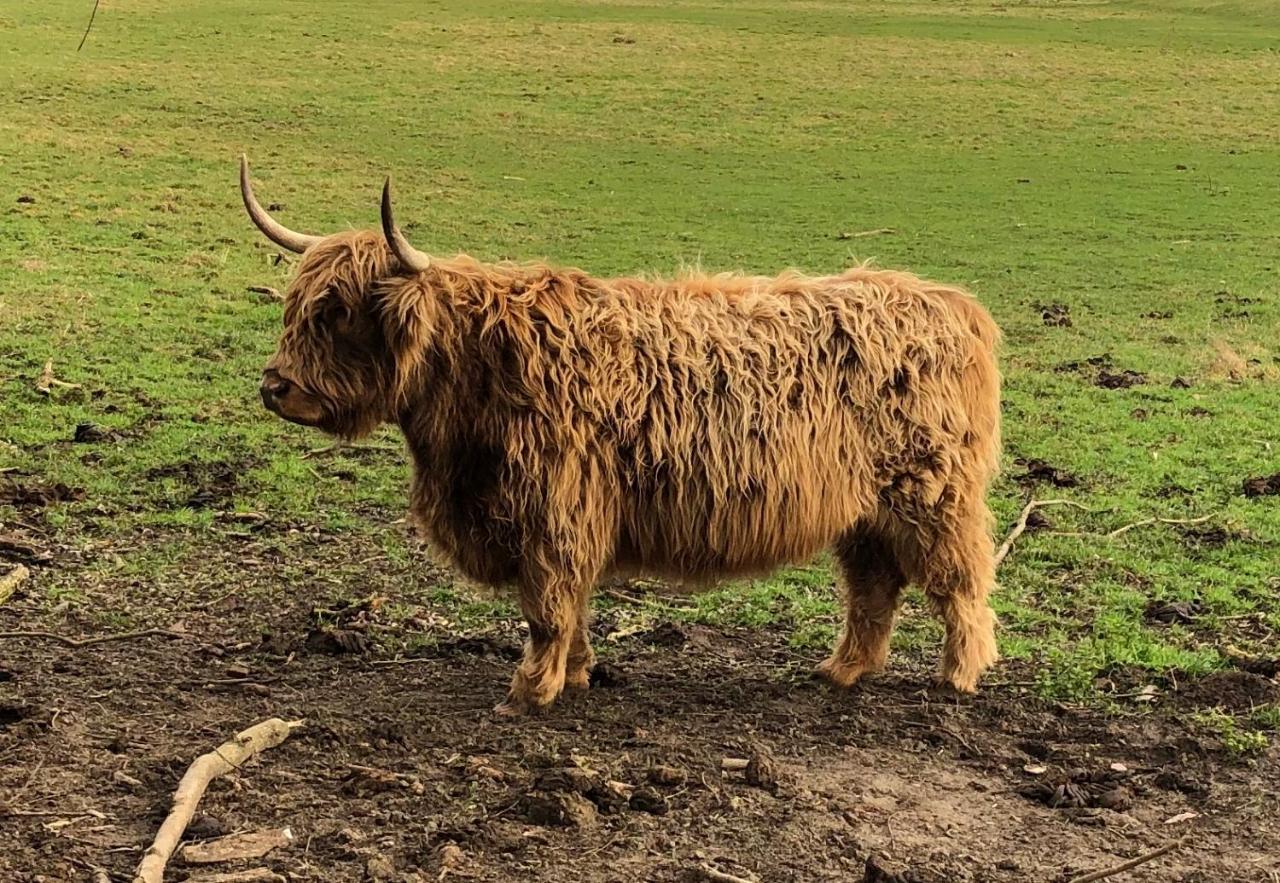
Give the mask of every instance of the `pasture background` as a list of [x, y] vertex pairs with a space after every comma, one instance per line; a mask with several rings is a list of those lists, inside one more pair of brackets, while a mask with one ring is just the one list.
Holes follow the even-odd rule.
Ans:
[[[256, 401], [257, 374], [273, 348], [281, 310], [245, 292], [248, 285], [285, 286], [290, 269], [245, 219], [234, 181], [237, 154], [249, 153], [259, 194], [287, 224], [310, 233], [373, 225], [382, 175], [396, 174], [399, 214], [422, 249], [494, 259], [543, 257], [600, 273], [671, 273], [693, 262], [710, 269], [834, 271], [863, 258], [971, 287], [1004, 327], [1006, 473], [992, 495], [1001, 534], [1028, 494], [1017, 459], [1038, 458], [1079, 479], [1074, 488], [1035, 487], [1037, 497], [1069, 497], [1096, 511], [1046, 510], [1056, 531], [1027, 534], [1000, 573], [1001, 646], [1046, 697], [1114, 703], [1147, 677], [1193, 677], [1227, 665], [1233, 655], [1273, 655], [1280, 618], [1280, 497], [1245, 498], [1241, 481], [1280, 470], [1276, 276], [1280, 242], [1280, 26], [1268, 2], [861, 3], [803, 2], [668, 3], [105, 0], [84, 51], [75, 54], [90, 2], [19, 0], [0, 9], [0, 402], [0, 464], [21, 480], [86, 489], [85, 498], [25, 512], [0, 502], [5, 528], [36, 529], [61, 563], [36, 570], [27, 615], [60, 630], [124, 629], [212, 615], [249, 634], [285, 607], [387, 596], [372, 636], [386, 653], [409, 652], [446, 634], [515, 628], [510, 606], [475, 598], [423, 561], [400, 527], [407, 467], [389, 430], [362, 449], [304, 459], [323, 439], [270, 418]], [[610, 614], [625, 630], [656, 616], [726, 626], [791, 627], [797, 673], [824, 654], [839, 621], [829, 568], [815, 565], [685, 601], [624, 604]], [[933, 659], [938, 631], [914, 599], [897, 636], [894, 658]], [[1200, 601], [1188, 623], [1151, 623], [1143, 613], [1153, 601]], [[1145, 384], [1102, 389], [1089, 359], [1106, 355], [1105, 371], [1142, 371]], [[47, 358], [60, 378], [83, 386], [44, 398], [32, 389]], [[1211, 517], [1201, 526], [1148, 525], [1107, 540], [1102, 534], [1141, 519]], [[1220, 726], [1275, 732], [1274, 704]], [[110, 431], [105, 441], [71, 444], [74, 426], [88, 420]], [[1066, 306], [1071, 327], [1044, 324], [1043, 306]]]
[[[92, 0], [7, 0], [0, 9], [0, 556], [28, 562], [33, 576], [0, 606], [0, 629], [98, 636], [153, 626], [185, 633], [70, 649], [44, 637], [0, 640], [0, 879], [128, 879], [182, 768], [237, 728], [269, 716], [307, 717], [310, 726], [251, 769], [214, 784], [192, 836], [287, 824], [299, 840], [264, 861], [293, 880], [551, 879], [689, 881], [703, 865], [758, 880], [886, 880], [865, 868], [871, 854], [927, 883], [1065, 881], [1191, 835], [1185, 846], [1129, 874], [1134, 883], [1280, 880], [1280, 682], [1280, 496], [1245, 497], [1244, 480], [1279, 473], [1280, 23], [1271, 0], [1126, 2], [411, 2], [407, 0], [104, 0], [84, 51], [75, 53]], [[395, 433], [326, 453], [323, 438], [270, 417], [257, 402], [258, 373], [273, 349], [282, 311], [246, 287], [285, 287], [292, 267], [247, 222], [235, 184], [238, 153], [250, 155], [259, 196], [290, 226], [313, 233], [374, 224], [382, 176], [395, 173], [399, 216], [422, 249], [575, 264], [600, 274], [712, 269], [836, 271], [864, 257], [972, 288], [1005, 329], [1005, 473], [991, 495], [1001, 535], [1029, 496], [1073, 499], [1020, 541], [999, 575], [1002, 663], [972, 699], [929, 688], [940, 631], [911, 595], [887, 673], [844, 695], [808, 679], [840, 621], [826, 561], [693, 598], [646, 597], [622, 584], [596, 602], [597, 687], [530, 721], [493, 720], [523, 634], [507, 602], [473, 595], [425, 557], [401, 523], [408, 470]], [[774, 756], [778, 787], [722, 770], [722, 757]], [[564, 793], [564, 765], [597, 782], [589, 800]], [[607, 779], [644, 795], [619, 804], [597, 786]], [[34, 390], [48, 359], [68, 388]]]

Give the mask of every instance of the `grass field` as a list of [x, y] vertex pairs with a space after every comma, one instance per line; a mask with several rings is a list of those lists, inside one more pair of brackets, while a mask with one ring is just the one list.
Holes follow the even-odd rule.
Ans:
[[[529, 2], [105, 0], [83, 52], [76, 54], [89, 0], [17, 0], [0, 11], [0, 465], [29, 481], [86, 489], [84, 498], [43, 507], [38, 525], [69, 557], [33, 580], [48, 616], [99, 628], [166, 623], [231, 588], [279, 605], [308, 585], [334, 598], [387, 594], [402, 611], [427, 609], [472, 628], [513, 612], [501, 602], [475, 601], [438, 571], [420, 566], [399, 527], [408, 470], [389, 430], [366, 449], [304, 459], [325, 440], [270, 418], [256, 401], [257, 375], [273, 348], [281, 310], [245, 291], [251, 285], [285, 286], [291, 269], [246, 221], [235, 185], [236, 155], [249, 153], [260, 193], [290, 226], [315, 233], [374, 224], [381, 176], [395, 173], [400, 213], [420, 247], [492, 258], [545, 258], [602, 273], [671, 273], [692, 262], [713, 269], [834, 271], [864, 257], [973, 288], [1004, 328], [1006, 472], [992, 495], [1002, 534], [1028, 496], [1069, 498], [1092, 510], [1045, 509], [1052, 526], [1025, 535], [1003, 568], [997, 601], [1005, 656], [1028, 661], [1044, 694], [1079, 701], [1120, 701], [1107, 675], [1189, 677], [1225, 666], [1233, 656], [1273, 656], [1280, 625], [1280, 496], [1244, 496], [1242, 481], [1280, 471], [1280, 50], [1280, 21], [1269, 2]], [[796, 652], [816, 656], [835, 634], [838, 607], [828, 567], [821, 562], [760, 583], [727, 587], [670, 610], [663, 601], [620, 612], [749, 625], [793, 624]], [[245, 530], [227, 511], [262, 513], [292, 528], [262, 542], [284, 555], [297, 536], [324, 531], [324, 565], [296, 556], [274, 569], [243, 566], [225, 553]], [[937, 627], [912, 604], [894, 648], [932, 654]], [[1030, 459], [1052, 465], [1065, 488], [1021, 478]], [[1279, 716], [1271, 707], [1229, 726], [1273, 733]], [[1150, 605], [1188, 601], [1172, 624], [1151, 621]], [[82, 387], [34, 390], [47, 359], [59, 379]], [[0, 527], [19, 529], [31, 519], [0, 501]], [[82, 421], [108, 430], [99, 442], [70, 443]], [[1118, 528], [1152, 518], [1205, 519], [1194, 524], [1149, 523], [1108, 538]]]

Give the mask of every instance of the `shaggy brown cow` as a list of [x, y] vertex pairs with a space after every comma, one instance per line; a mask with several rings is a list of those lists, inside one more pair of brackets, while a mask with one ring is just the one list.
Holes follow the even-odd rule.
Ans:
[[832, 683], [844, 687], [884, 665], [901, 590], [910, 581], [919, 582], [947, 627], [940, 676], [960, 691], [970, 691], [997, 656], [987, 596], [993, 582], [993, 552], [985, 496], [999, 453], [997, 329], [986, 310], [966, 292], [903, 273], [856, 267], [834, 276], [689, 275], [675, 280], [599, 279], [569, 268], [482, 263], [469, 257], [430, 258], [409, 245], [392, 220], [389, 186], [383, 193], [383, 229], [313, 237], [286, 230], [257, 205], [242, 162], [241, 186], [249, 216], [271, 240], [303, 255], [286, 297], [283, 335], [261, 381], [264, 403], [285, 419], [355, 438], [388, 421], [400, 425], [415, 463], [410, 514], [423, 533], [457, 570], [484, 585], [514, 587], [531, 633], [502, 711], [511, 713], [550, 704], [565, 687], [586, 687], [593, 660], [586, 624], [592, 587], [607, 573], [643, 572], [695, 580], [759, 573], [833, 548], [846, 588], [846, 622], [838, 646], [818, 670]]

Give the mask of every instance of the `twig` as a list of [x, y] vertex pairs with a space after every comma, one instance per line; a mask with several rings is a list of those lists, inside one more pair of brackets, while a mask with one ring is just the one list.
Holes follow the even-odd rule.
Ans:
[[364, 660], [366, 664], [373, 666], [381, 666], [385, 667], [394, 666], [408, 665], [439, 661], [438, 657], [400, 657], [402, 658], [384, 659], [368, 659]]
[[312, 449], [302, 454], [300, 458], [304, 460], [325, 456], [339, 451], [349, 447], [345, 442], [335, 442], [333, 444], [318, 448]]
[[100, 0], [95, 0], [94, 6], [85, 32], [77, 48], [78, 53], [84, 46], [95, 19], [99, 6]]
[[725, 771], [741, 771], [746, 769], [749, 764], [749, 760], [744, 758], [724, 757], [721, 763], [721, 769]]
[[1069, 883], [1089, 883], [1111, 877], [1137, 867], [1171, 852], [1184, 844], [1187, 838], [1183, 838], [1167, 844], [1160, 848], [1141, 855], [1133, 859], [1112, 867], [1073, 878]]
[[50, 396], [53, 388], [76, 389], [80, 388], [79, 384], [62, 381], [55, 378], [53, 372], [53, 360], [47, 360], [37, 381], [35, 388], [38, 393], [45, 396]]
[[755, 879], [741, 877], [718, 870], [711, 865], [706, 863], [699, 865], [698, 869], [707, 880], [716, 881], [716, 883], [755, 883]]
[[262, 286], [254, 285], [248, 286], [246, 290], [251, 293], [262, 295], [266, 299], [277, 302], [283, 302], [285, 297], [275, 288], [268, 286]]
[[1210, 520], [1216, 516], [1212, 514], [1192, 519], [1149, 518], [1123, 526], [1106, 534], [1105, 537], [1109, 539], [1119, 536], [1135, 528], [1152, 524], [1191, 525], [1202, 523]]
[[1031, 513], [1040, 508], [1057, 505], [1066, 505], [1081, 509], [1087, 512], [1092, 510], [1081, 504], [1070, 500], [1060, 499], [1050, 500], [1032, 500], [1028, 502], [1021, 512], [1019, 517], [996, 552], [994, 561], [997, 568], [1011, 551], [1015, 541], [1026, 531]]
[[278, 718], [272, 718], [245, 730], [212, 751], [196, 759], [182, 777], [174, 794], [171, 811], [162, 824], [152, 845], [148, 848], [139, 865], [133, 883], [162, 883], [165, 865], [175, 849], [196, 809], [198, 803], [212, 779], [239, 768], [249, 759], [263, 751], [278, 746], [296, 729], [303, 725], [302, 721], [286, 722]]
[[876, 228], [852, 233], [846, 232], [839, 234], [837, 238], [843, 240], [873, 236], [891, 234], [897, 231], [893, 228]]
[[188, 883], [284, 883], [285, 878], [266, 867], [258, 867], [250, 869], [216, 874], [209, 876], [191, 877], [187, 878]]
[[76, 639], [45, 631], [12, 631], [0, 632], [0, 639], [43, 639], [55, 641], [71, 648], [76, 649], [105, 643], [153, 636], [177, 639], [190, 638], [189, 634], [161, 629], [147, 629], [138, 631], [106, 635], [83, 639]]
[[616, 600], [637, 606], [643, 606], [649, 603], [675, 610], [685, 610], [690, 609], [695, 605], [688, 603], [683, 603], [669, 597], [651, 593], [639, 596], [634, 596], [615, 589], [604, 589], [599, 593]]

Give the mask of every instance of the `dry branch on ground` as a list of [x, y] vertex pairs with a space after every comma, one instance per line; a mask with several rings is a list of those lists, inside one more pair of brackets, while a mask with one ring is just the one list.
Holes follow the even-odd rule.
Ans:
[[29, 577], [29, 571], [24, 565], [18, 564], [6, 573], [0, 574], [0, 603], [7, 601], [19, 585]]
[[1172, 842], [1164, 846], [1112, 867], [1073, 878], [1069, 883], [1093, 883], [1125, 872], [1169, 853], [1183, 845], [1185, 838]]
[[265, 750], [278, 746], [296, 729], [303, 725], [302, 721], [287, 722], [273, 717], [247, 729], [193, 762], [180, 781], [173, 798], [171, 811], [162, 824], [152, 845], [147, 850], [139, 866], [133, 883], [162, 883], [165, 867], [188, 825], [200, 800], [212, 779], [239, 768], [249, 759]]

